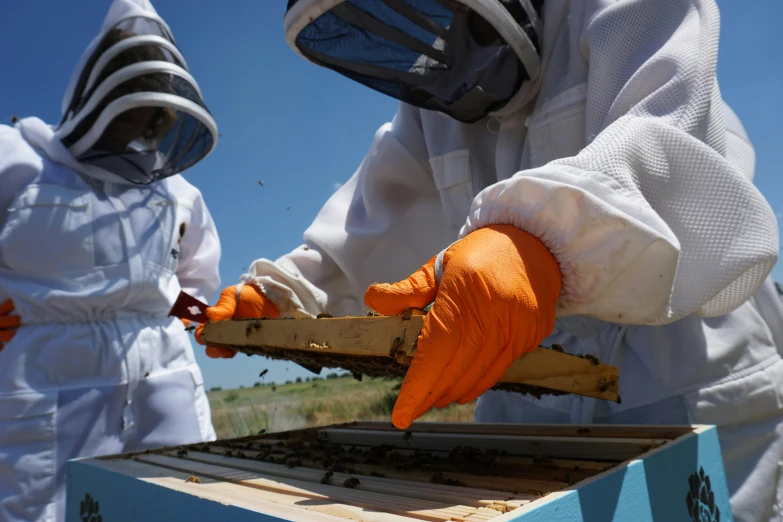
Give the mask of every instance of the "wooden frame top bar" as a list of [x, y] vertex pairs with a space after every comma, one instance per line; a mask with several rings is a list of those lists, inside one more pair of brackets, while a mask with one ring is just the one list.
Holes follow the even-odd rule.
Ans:
[[[307, 358], [315, 364], [322, 358], [324, 366], [349, 368], [328, 362], [330, 357], [338, 356], [350, 366], [351, 357], [359, 367], [366, 360], [388, 360], [389, 366], [409, 365], [416, 350], [416, 344], [423, 322], [423, 315], [404, 314], [399, 316], [379, 316], [301, 319], [258, 319], [225, 321], [205, 324], [202, 338], [210, 345], [231, 347], [249, 355], [264, 355], [272, 349], [278, 358]], [[539, 346], [515, 361], [498, 383], [499, 389], [521, 386], [591, 397], [619, 402], [619, 368], [599, 363], [594, 357], [582, 357]]]

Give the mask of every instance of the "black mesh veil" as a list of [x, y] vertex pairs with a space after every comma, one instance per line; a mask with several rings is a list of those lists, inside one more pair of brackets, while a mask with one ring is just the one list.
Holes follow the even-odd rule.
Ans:
[[[286, 21], [287, 30], [298, 24], [293, 40], [297, 51], [314, 63], [324, 66], [378, 91], [418, 107], [443, 112], [460, 121], [474, 122], [503, 107], [531, 76], [513, 48], [468, 2], [455, 0], [352, 0], [325, 2], [317, 0], [289, 0]], [[502, 14], [520, 27], [538, 52], [538, 39], [535, 29], [535, 14], [531, 18], [518, 0], [477, 0], [504, 7]], [[295, 19], [306, 16], [306, 24]], [[331, 6], [319, 10], [318, 4]]]
[[[214, 144], [214, 136], [198, 115], [182, 109], [182, 101], [186, 100], [206, 111], [201, 102], [200, 96], [188, 80], [171, 73], [155, 72], [134, 77], [144, 89], [135, 91], [128, 82], [116, 88], [122, 93], [119, 97], [115, 90], [108, 95], [108, 100], [113, 98], [130, 107], [124, 110], [119, 105], [116, 111], [111, 111], [111, 106], [100, 105], [84, 117], [86, 122], [96, 122], [92, 126], [80, 125], [62, 141], [73, 148], [84, 141], [91, 142], [87, 135], [90, 131], [100, 134], [92, 145], [83, 152], [77, 148], [79, 161], [101, 167], [112, 172], [121, 172], [128, 181], [138, 184], [146, 184], [182, 172], [193, 165], [209, 153]], [[129, 127], [139, 120], [146, 123], [135, 126], [142, 129], [141, 134], [134, 133]], [[105, 118], [106, 126], [101, 125], [103, 114], [110, 114], [112, 119]], [[151, 85], [155, 86], [154, 94], [148, 91]]]
[[100, 167], [135, 184], [147, 184], [183, 171], [202, 159], [214, 148], [217, 137], [216, 124], [204, 103], [197, 83], [189, 73], [184, 59], [166, 26], [154, 17], [136, 16], [125, 18], [106, 30], [76, 76], [57, 134], [74, 156], [81, 162]]

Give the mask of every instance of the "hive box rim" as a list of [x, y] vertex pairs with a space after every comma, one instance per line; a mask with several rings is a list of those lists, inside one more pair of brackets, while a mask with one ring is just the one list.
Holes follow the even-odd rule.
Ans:
[[[477, 423], [473, 422], [443, 423], [431, 423], [415, 423], [412, 427], [415, 434], [416, 429], [429, 426], [458, 425], [475, 428], [493, 428], [508, 427], [522, 430], [526, 428], [561, 430], [565, 432], [574, 428], [600, 429], [653, 431], [660, 430], [680, 433], [672, 436], [667, 443], [647, 450], [631, 458], [622, 460], [614, 466], [559, 490], [551, 492], [490, 520], [494, 522], [509, 522], [552, 502], [556, 502], [561, 498], [574, 493], [588, 485], [592, 484], [666, 450], [689, 439], [713, 432], [717, 438], [717, 426], [710, 424], [648, 425], [625, 424], [621, 425], [593, 424], [567, 425], [562, 424], [516, 423]], [[220, 439], [211, 442], [243, 442], [249, 439], [260, 440], [284, 434], [290, 435], [359, 425], [368, 426], [388, 427], [391, 423], [382, 421], [357, 421], [346, 423], [337, 423], [300, 429], [265, 433], [260, 435]], [[205, 443], [194, 443], [104, 456], [73, 459], [68, 461], [68, 467], [74, 466], [89, 465], [93, 462], [128, 459], [136, 455], [151, 453], [158, 453], [203, 445]], [[724, 520], [731, 520], [731, 513], [727, 513]]]

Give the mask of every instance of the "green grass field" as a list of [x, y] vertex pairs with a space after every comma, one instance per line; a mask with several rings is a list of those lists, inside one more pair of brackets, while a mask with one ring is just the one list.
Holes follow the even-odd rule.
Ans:
[[[208, 393], [214, 427], [219, 439], [246, 436], [261, 431], [276, 432], [360, 420], [390, 420], [400, 381], [381, 379], [364, 379], [361, 383], [350, 376], [331, 374], [328, 378], [277, 385], [257, 383], [254, 387], [229, 390], [213, 390]], [[461, 422], [472, 421], [475, 402], [464, 406], [452, 405], [443, 409], [433, 409], [420, 420], [425, 421]]]

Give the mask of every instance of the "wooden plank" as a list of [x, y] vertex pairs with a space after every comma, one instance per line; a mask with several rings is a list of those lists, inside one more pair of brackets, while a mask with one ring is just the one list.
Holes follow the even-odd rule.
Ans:
[[[248, 472], [222, 466], [210, 465], [184, 459], [178, 459], [157, 455], [150, 455], [137, 458], [163, 466], [215, 479], [238, 483], [257, 490], [255, 494], [266, 496], [268, 492], [297, 495], [309, 498], [320, 498], [385, 512], [392, 511], [402, 512], [399, 498], [362, 492], [340, 486], [323, 485]], [[405, 502], [405, 509], [419, 512], [415, 518], [427, 520], [442, 520], [445, 513], [451, 511], [448, 507], [440, 504], [416, 501]], [[466, 513], [473, 510], [454, 509], [452, 513]], [[428, 511], [443, 509], [443, 511], [434, 514]]]
[[427, 450], [450, 450], [458, 446], [470, 446], [474, 448], [485, 450], [493, 449], [507, 452], [511, 455], [533, 456], [542, 455], [552, 458], [603, 460], [619, 461], [632, 459], [650, 449], [671, 442], [665, 439], [640, 439], [564, 437], [542, 437], [491, 435], [472, 435], [445, 433], [419, 433], [407, 439], [403, 439], [402, 433], [352, 429], [322, 429], [318, 436], [333, 443], [371, 446], [383, 444], [404, 448]]
[[[493, 465], [498, 466], [500, 470], [513, 469], [519, 469], [533, 467], [537, 468], [546, 467], [560, 473], [566, 470], [571, 470], [576, 467], [589, 471], [597, 472], [605, 470], [609, 464], [619, 463], [621, 461], [598, 461], [579, 459], [564, 459], [539, 456], [527, 456], [502, 455], [504, 456], [493, 456]], [[230, 449], [235, 451], [247, 453], [248, 450], [267, 451], [280, 450], [281, 448], [274, 439], [251, 442], [223, 442], [217, 441], [206, 447], [212, 450], [219, 448]], [[450, 451], [440, 450], [428, 450], [427, 453], [444, 462], [448, 462], [450, 455]], [[341, 445], [342, 449], [349, 454], [353, 451], [368, 450], [366, 446], [346, 445]], [[395, 451], [404, 456], [410, 456], [415, 454], [417, 450], [404, 447], [395, 447]], [[309, 447], [308, 451], [315, 455], [322, 455], [326, 451]], [[267, 442], [276, 442], [271, 445]]]
[[[436, 474], [444, 484], [457, 484], [469, 488], [536, 495], [545, 490], [550, 491], [565, 484], [583, 480], [615, 466], [620, 462], [596, 462], [548, 458], [544, 456], [532, 457], [508, 457], [496, 459], [481, 457], [475, 459], [457, 457], [452, 462], [447, 454], [436, 455], [431, 451], [426, 452], [432, 456], [418, 465], [411, 449], [408, 456], [403, 455], [406, 450], [393, 450], [402, 456], [398, 465], [382, 462], [364, 462], [357, 460], [344, 463], [344, 467], [356, 474], [377, 477], [395, 478], [407, 481], [423, 482], [425, 488], [431, 488], [433, 483], [437, 483]], [[325, 471], [322, 460], [323, 453], [313, 453], [311, 457], [304, 458], [300, 455], [287, 454], [300, 462], [302, 466]], [[229, 450], [232, 456], [253, 459], [261, 456], [262, 452], [246, 450]], [[213, 448], [211, 452], [218, 455], [226, 454], [226, 448]], [[499, 477], [502, 481], [492, 480], [488, 477]]]
[[[566, 459], [553, 459], [543, 456], [532, 457], [481, 455], [452, 455], [448, 452], [440, 451], [427, 451], [425, 459], [428, 463], [427, 469], [431, 472], [443, 472], [449, 474], [450, 478], [457, 480], [450, 474], [457, 473], [463, 476], [470, 476], [472, 480], [460, 480], [478, 487], [474, 477], [493, 476], [539, 482], [568, 482], [582, 480], [603, 471], [619, 462], [602, 462]], [[361, 474], [383, 473], [387, 476], [401, 467], [408, 469], [405, 463], [414, 463], [417, 459], [416, 450], [396, 448], [394, 451], [401, 457], [400, 463], [393, 466], [366, 462], [367, 456], [358, 453], [368, 448], [354, 446], [342, 446], [344, 456], [352, 458], [351, 467]], [[212, 446], [207, 448], [211, 453], [224, 454], [228, 451], [234, 456], [249, 458], [255, 458], [264, 452], [279, 448], [260, 445], [249, 448], [245, 445], [238, 446]], [[301, 459], [301, 453], [273, 454], [277, 458], [299, 458], [303, 465], [322, 469], [322, 463], [318, 461], [327, 456], [327, 450], [307, 449], [307, 453], [311, 456], [311, 460]], [[518, 482], [516, 491], [528, 491], [524, 488], [519, 489], [524, 482]], [[541, 485], [529, 487], [536, 492], [542, 490]]]
[[[428, 495], [439, 497], [439, 502], [475, 502], [477, 506], [501, 501], [514, 500], [523, 501], [533, 499], [533, 495], [514, 495], [507, 492], [476, 488], [428, 483], [424, 485], [407, 479], [403, 480], [389, 477], [378, 477], [370, 475], [378, 468], [357, 463], [354, 465], [363, 466], [365, 473], [358, 469], [356, 474], [365, 475], [359, 490], [363, 487], [396, 488], [421, 495], [424, 500], [435, 500], [435, 498], [423, 498]], [[230, 460], [230, 466], [250, 469], [282, 476], [289, 472], [306, 469], [314, 473], [319, 480], [324, 475], [324, 469], [320, 467], [297, 468], [291, 469], [284, 465], [239, 458], [227, 457], [217, 454], [209, 454], [190, 452], [185, 457], [199, 460], [208, 457], [204, 462], [217, 462], [221, 460]], [[247, 451], [247, 456], [252, 458], [260, 454], [256, 451]], [[335, 473], [335, 478], [343, 475]]]
[[[415, 352], [417, 339], [422, 326], [423, 316], [414, 315], [407, 318], [402, 316], [344, 317], [338, 318], [298, 319], [239, 320], [208, 323], [204, 326], [203, 339], [210, 344], [237, 347], [266, 347], [344, 355], [388, 357], [408, 365]], [[619, 368], [594, 363], [586, 359], [538, 346], [514, 362], [498, 383], [521, 384], [619, 402]]]
[[465, 518], [464, 522], [481, 522], [498, 518], [497, 512], [491, 509], [484, 508], [479, 510], [475, 513], [466, 518]]
[[371, 522], [395, 522], [412, 521], [416, 519], [396, 517], [396, 519], [376, 517], [371, 514], [364, 517], [355, 507], [319, 502], [312, 502], [300, 507], [291, 503], [287, 505], [253, 496], [248, 488], [235, 484], [205, 479], [198, 483], [187, 481], [191, 474], [179, 472], [145, 463], [125, 459], [121, 460], [99, 460], [95, 459], [85, 464], [117, 473], [171, 490], [285, 519], [290, 520], [306, 520], [314, 522], [344, 522], [346, 518]]
[[138, 460], [203, 477], [235, 483], [264, 492], [262, 496], [268, 492], [288, 494], [314, 499], [328, 500], [333, 502], [356, 506], [374, 511], [399, 515], [427, 521], [440, 522], [462, 519], [476, 511], [449, 506], [446, 504], [407, 498], [403, 500], [395, 496], [355, 490], [343, 487], [315, 484], [302, 481], [272, 477], [256, 473], [202, 463], [189, 460], [157, 455], [142, 455], [135, 458]]
[[[673, 426], [611, 425], [583, 425], [545, 424], [535, 425], [527, 424], [499, 423], [495, 424], [466, 422], [454, 423], [414, 422], [406, 431], [413, 433], [423, 432], [434, 433], [451, 433], [497, 435], [514, 435], [544, 437], [582, 437], [660, 439], [668, 439], [673, 440], [686, 434], [693, 433], [696, 428], [692, 426]], [[400, 432], [391, 422], [359, 421], [345, 424], [340, 426], [348, 429], [361, 429]]]
[[513, 363], [497, 383], [517, 383], [571, 393], [579, 395], [620, 402], [619, 393], [619, 368], [601, 364], [594, 364], [586, 359], [542, 347], [538, 347], [527, 353]]
[[[464, 487], [435, 484], [423, 484], [406, 480], [368, 476], [371, 471], [367, 474], [362, 474], [359, 485], [355, 489], [390, 494], [457, 505], [468, 505], [472, 507], [487, 506], [508, 501], [524, 501], [534, 499], [532, 495], [523, 498], [518, 495], [512, 495], [495, 491]], [[325, 470], [306, 467], [289, 468], [283, 465], [224, 456], [214, 453], [189, 452], [180, 458], [276, 476], [320, 483], [325, 474]], [[333, 484], [340, 484], [352, 476], [346, 473], [333, 473], [331, 479]], [[248, 452], [248, 456], [255, 456], [259, 452]]]
[[[484, 489], [503, 493], [509, 496], [525, 499], [531, 499], [539, 496], [544, 492], [559, 490], [569, 485], [560, 481], [547, 481], [519, 478], [500, 477], [484, 475], [477, 475], [451, 471], [441, 472], [442, 479], [448, 481], [456, 481], [468, 488]], [[367, 476], [376, 473], [382, 473], [385, 477], [399, 479], [405, 481], [413, 481], [426, 488], [432, 486], [434, 470], [402, 469], [385, 465], [373, 465], [357, 463], [353, 463], [349, 466], [358, 474]], [[313, 467], [318, 466], [316, 462], [301, 458], [302, 463]], [[243, 451], [247, 456], [256, 455], [256, 452]]]
[[204, 324], [203, 339], [210, 344], [230, 346], [266, 346], [315, 352], [325, 351], [349, 355], [393, 356], [397, 349], [409, 354], [414, 351], [419, 333], [421, 329], [423, 316], [412, 316], [408, 319], [398, 316], [368, 316], [313, 319], [277, 319], [224, 321]]

